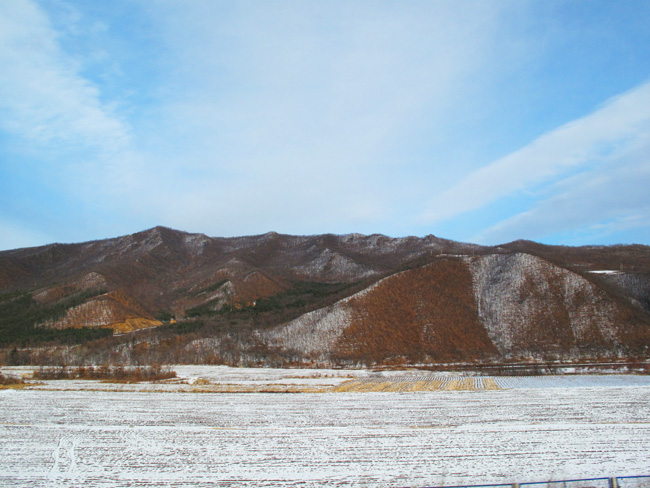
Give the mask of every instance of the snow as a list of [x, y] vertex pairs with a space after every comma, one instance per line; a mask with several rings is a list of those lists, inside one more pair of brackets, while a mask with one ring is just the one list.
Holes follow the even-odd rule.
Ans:
[[326, 247], [320, 252], [318, 256], [305, 265], [298, 266], [294, 269], [297, 273], [309, 276], [316, 274], [338, 279], [342, 276], [352, 275], [359, 279], [374, 275], [376, 271], [360, 264], [348, 257]]
[[236, 368], [225, 366], [187, 366], [183, 365], [173, 367], [179, 378], [188, 380], [192, 382], [199, 378], [207, 380], [215, 384], [240, 384], [244, 385], [251, 384], [263, 385], [278, 384], [290, 384], [308, 386], [334, 386], [350, 379], [350, 376], [359, 377], [366, 377], [368, 373], [366, 370], [360, 370], [306, 369], [246, 368]]
[[[556, 266], [538, 257], [523, 253], [508, 255], [489, 255], [473, 260], [471, 265], [474, 291], [478, 308], [479, 317], [492, 341], [501, 353], [506, 356], [511, 353], [517, 344], [526, 343], [527, 331], [535, 335], [535, 324], [548, 308], [561, 310], [568, 315], [568, 325], [577, 345], [588, 345], [594, 333], [602, 337], [609, 348], [616, 349], [617, 329], [612, 324], [618, 324], [620, 312], [602, 290], [578, 274]], [[554, 288], [562, 290], [561, 297]]]
[[289, 349], [294, 349], [304, 354], [316, 355], [320, 353], [323, 359], [327, 359], [327, 353], [336, 342], [346, 326], [351, 321], [351, 315], [347, 305], [349, 298], [338, 302], [333, 305], [306, 313], [291, 322], [275, 328], [265, 333], [266, 338], [270, 339], [271, 344], [280, 346]]
[[[96, 391], [48, 389], [0, 390], [0, 445], [4, 446], [0, 466], [0, 487], [101, 487], [292, 486], [391, 487], [518, 482], [648, 474], [647, 454], [650, 450], [650, 377], [618, 375], [576, 376], [494, 377], [502, 390], [395, 393], [213, 394], [170, 391], [128, 391]], [[416, 379], [431, 373], [410, 371], [384, 373], [365, 370], [284, 370], [191, 366], [175, 367], [183, 381], [206, 380], [225, 383], [286, 382], [339, 385], [351, 378], [361, 381]], [[435, 373], [439, 377], [462, 377]], [[27, 369], [10, 368], [14, 373]]]

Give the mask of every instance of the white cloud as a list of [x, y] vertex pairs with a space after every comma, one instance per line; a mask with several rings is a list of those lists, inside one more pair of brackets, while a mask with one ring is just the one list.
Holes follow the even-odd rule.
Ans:
[[636, 144], [625, 149], [618, 148], [616, 154], [605, 157], [604, 163], [586, 169], [583, 173], [562, 180], [548, 189], [549, 195], [535, 203], [530, 209], [507, 219], [486, 230], [475, 238], [476, 242], [496, 244], [521, 238], [541, 239], [547, 236], [569, 234], [575, 244], [586, 244], [608, 240], [618, 242], [617, 233], [634, 230], [644, 232], [650, 237], [650, 198], [648, 191], [650, 187], [650, 131], [635, 139]]
[[[509, 77], [545, 68], [535, 55], [544, 41], [523, 34], [535, 9], [515, 1], [493, 2], [474, 1], [356, 2], [335, 1], [151, 2], [135, 0], [128, 14], [123, 4], [112, 9], [56, 1], [48, 5], [49, 18], [34, 0], [0, 1], [0, 63], [8, 67], [0, 78], [0, 128], [14, 155], [22, 152], [20, 177], [32, 170], [51, 193], [37, 201], [63, 201], [62, 222], [73, 207], [80, 227], [95, 219], [109, 236], [159, 224], [223, 236], [276, 230], [289, 233], [413, 231], [413, 215], [426, 206], [425, 200], [449, 181], [460, 181], [428, 203], [418, 228], [430, 233], [431, 225], [523, 192], [546, 198], [522, 214], [485, 231], [485, 240], [524, 230], [528, 214], [540, 218], [544, 205], [555, 209], [572, 191], [560, 185], [579, 170], [595, 185], [599, 175], [616, 167], [610, 162], [645, 142], [649, 125], [650, 83], [622, 95], [593, 113], [539, 137], [529, 145], [460, 180], [484, 149], [511, 147], [504, 129], [513, 120], [527, 126], [519, 135], [538, 129], [538, 120], [527, 120], [526, 112], [495, 121], [496, 131], [483, 130], [487, 114], [498, 113], [505, 98], [511, 113], [518, 97], [509, 97]], [[609, 221], [637, 225], [621, 203]], [[57, 210], [30, 213], [34, 221]], [[526, 73], [516, 81], [529, 86]], [[600, 223], [577, 216], [575, 222]], [[586, 180], [573, 186], [587, 191]], [[128, 15], [133, 24], [120, 22]]]
[[58, 35], [43, 12], [36, 4], [28, 0], [0, 2], [0, 63], [3, 67], [3, 74], [0, 78], [0, 95], [1, 127], [13, 134], [50, 150], [91, 149], [107, 155], [123, 149], [130, 143], [129, 127], [113, 113], [107, 105], [101, 102], [99, 89], [79, 74], [80, 66], [60, 49]]
[[[255, 233], [272, 229], [295, 233], [353, 230], [384, 231], [392, 221], [404, 220], [394, 210], [412, 197], [416, 185], [422, 195], [426, 182], [401, 178], [408, 158], [401, 155], [403, 141], [424, 119], [432, 132], [448, 123], [448, 116], [495, 54], [495, 38], [506, 4], [419, 2], [413, 4], [328, 2], [212, 2], [137, 4], [149, 14], [147, 39], [156, 45], [150, 51], [162, 53], [148, 68], [159, 70], [153, 78], [142, 78], [139, 73], [125, 71], [123, 76], [145, 81], [131, 100], [135, 109], [122, 119], [113, 109], [104, 87], [90, 81], [87, 67], [103, 61], [76, 58], [62, 48], [61, 35], [35, 3], [24, 0], [0, 9], [3, 37], [0, 60], [14, 68], [0, 87], [5, 102], [2, 127], [54, 155], [43, 160], [56, 161], [61, 192], [102, 219], [159, 223], [217, 234]], [[60, 14], [75, 38], [82, 42], [88, 25], [98, 21], [74, 9]], [[106, 35], [121, 35], [119, 29], [104, 23]], [[109, 57], [99, 71], [117, 62]], [[149, 98], [141, 106], [139, 96], [146, 91]], [[99, 52], [102, 46], [88, 46], [87, 52]], [[118, 68], [138, 69], [137, 64]]]
[[[400, 146], [426, 118], [430, 133], [446, 125], [456, 103], [465, 97], [467, 85], [475, 83], [475, 74], [494, 58], [494, 40], [503, 7], [476, 2], [466, 5], [427, 1], [410, 5], [333, 2], [256, 2], [231, 4], [227, 9], [220, 3], [196, 2], [189, 5], [171, 2], [150, 8], [166, 40], [168, 60], [175, 65], [152, 119], [164, 121], [163, 134], [152, 149], [176, 187], [192, 185], [192, 195], [180, 196], [165, 213], [195, 215], [210, 211], [214, 223], [237, 219], [251, 229], [283, 228], [295, 232], [338, 229], [365, 226], [376, 230], [396, 216], [390, 213], [398, 201], [409, 198], [414, 186], [424, 186], [424, 181], [409, 181], [410, 188], [395, 186], [409, 161]], [[177, 154], [179, 140], [183, 140], [183, 153]], [[236, 210], [227, 203], [237, 200]], [[224, 232], [216, 223], [214, 232]]]
[[609, 101], [601, 108], [592, 113], [541, 136], [527, 146], [470, 174], [451, 188], [436, 196], [428, 205], [420, 218], [429, 224], [446, 220], [490, 204], [504, 197], [535, 188], [539, 184], [547, 184], [573, 170], [601, 164], [605, 160], [620, 156], [641, 145], [645, 145], [650, 137], [650, 83], [646, 83]]

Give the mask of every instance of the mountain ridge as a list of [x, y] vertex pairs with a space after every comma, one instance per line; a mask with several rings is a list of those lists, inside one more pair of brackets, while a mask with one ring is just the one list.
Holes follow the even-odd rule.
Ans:
[[[259, 363], [314, 362], [326, 364], [434, 363], [444, 361], [478, 361], [543, 357], [572, 358], [647, 356], [650, 343], [650, 247], [638, 245], [565, 247], [520, 240], [496, 246], [461, 243], [432, 236], [392, 238], [381, 234], [360, 234], [296, 236], [274, 233], [237, 237], [213, 237], [158, 226], [135, 234], [81, 243], [48, 245], [0, 252], [0, 324], [5, 335], [2, 346], [22, 350], [26, 361], [34, 361], [35, 346], [46, 343], [51, 355], [60, 355], [67, 346], [68, 356], [79, 360], [82, 346], [43, 341], [60, 332], [89, 331], [94, 352], [85, 356], [88, 361], [102, 356], [124, 361]], [[94, 338], [99, 329], [121, 333], [138, 330], [146, 355], [114, 338]]]

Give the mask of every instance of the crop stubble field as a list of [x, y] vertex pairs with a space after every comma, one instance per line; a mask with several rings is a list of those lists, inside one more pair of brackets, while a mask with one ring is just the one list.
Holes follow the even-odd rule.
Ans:
[[[369, 372], [341, 373], [190, 368], [181, 369], [181, 381], [175, 385], [104, 385], [93, 382], [51, 381], [32, 389], [0, 391], [0, 487], [203, 486], [417, 486], [492, 483], [650, 474], [650, 377], [609, 375], [514, 378], [473, 378], [415, 372], [373, 374]], [[274, 385], [310, 388], [322, 392], [293, 394], [194, 392], [183, 387], [216, 388], [220, 383], [252, 391]]]

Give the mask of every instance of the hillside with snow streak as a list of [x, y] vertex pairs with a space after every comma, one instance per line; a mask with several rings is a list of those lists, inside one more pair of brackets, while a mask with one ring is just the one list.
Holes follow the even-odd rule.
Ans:
[[633, 300], [616, 300], [602, 287], [582, 275], [535, 256], [523, 253], [478, 256], [442, 257], [423, 267], [392, 275], [360, 293], [328, 307], [305, 315], [268, 333], [272, 344], [316, 357], [329, 357], [368, 364], [412, 362], [425, 363], [502, 359], [522, 359], [547, 358], [574, 360], [602, 355], [617, 357], [647, 354], [650, 341], [650, 328], [647, 319]]
[[207, 363], [240, 366], [298, 366], [431, 364], [468, 362], [478, 364], [512, 361], [642, 361], [650, 358], [650, 248], [641, 246], [581, 247], [546, 246], [521, 240], [494, 248], [454, 242], [432, 236], [395, 238], [374, 234], [292, 236], [270, 233], [259, 236], [216, 238], [158, 227], [138, 234], [82, 244], [62, 244], [0, 252], [0, 364], [108, 363], [133, 364]]

